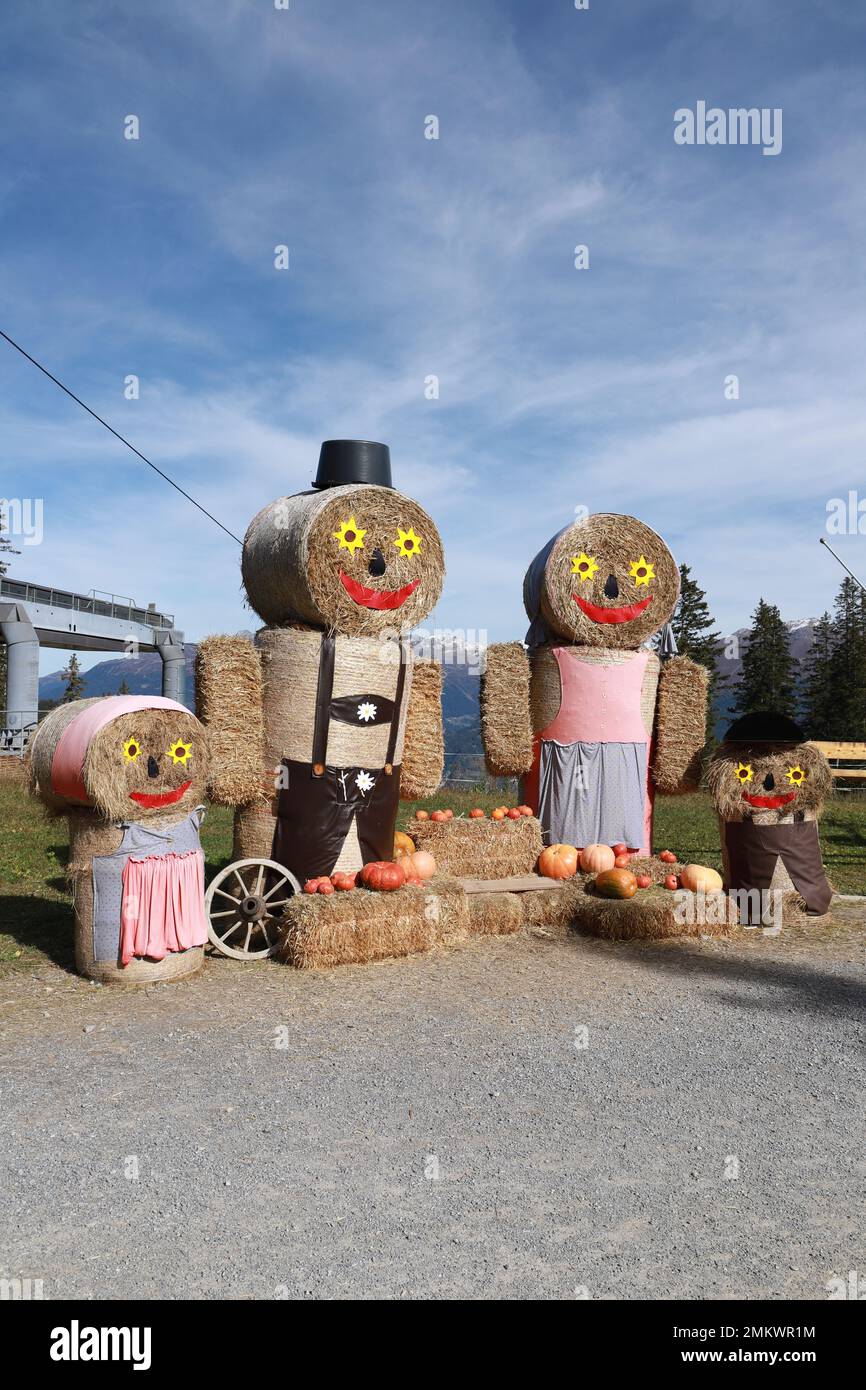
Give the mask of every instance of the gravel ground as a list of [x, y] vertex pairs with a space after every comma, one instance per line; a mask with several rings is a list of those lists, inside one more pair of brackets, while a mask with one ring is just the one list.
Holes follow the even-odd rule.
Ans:
[[866, 903], [837, 906], [831, 926], [715, 942], [616, 944], [533, 935], [482, 941], [450, 953], [306, 976], [270, 962], [248, 967], [213, 959], [195, 981], [136, 992], [93, 986], [54, 967], [0, 981], [2, 1092], [0, 1274], [43, 1278], [45, 1297], [362, 1298], [597, 1298], [824, 1298], [826, 1280], [855, 1268], [866, 1278], [863, 1042]]

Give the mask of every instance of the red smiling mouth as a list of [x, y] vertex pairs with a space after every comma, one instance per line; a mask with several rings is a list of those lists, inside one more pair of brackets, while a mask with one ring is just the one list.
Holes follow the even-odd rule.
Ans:
[[130, 798], [146, 809], [157, 808], [175, 803], [181, 799], [191, 785], [191, 780], [188, 780], [175, 789], [161, 794], [149, 794], [135, 791], [130, 793]]
[[400, 607], [415, 589], [420, 581], [416, 580], [396, 590], [376, 590], [366, 587], [340, 570], [339, 577], [346, 591], [355, 603], [371, 609], [382, 610], [392, 610]]
[[764, 809], [777, 809], [791, 802], [796, 797], [796, 792], [772, 796], [761, 796], [744, 792], [743, 797], [748, 803], [757, 808]]
[[597, 623], [623, 623], [633, 619], [645, 611], [651, 601], [652, 595], [631, 605], [618, 607], [601, 607], [592, 603], [576, 594], [571, 594], [574, 600], [588, 617]]

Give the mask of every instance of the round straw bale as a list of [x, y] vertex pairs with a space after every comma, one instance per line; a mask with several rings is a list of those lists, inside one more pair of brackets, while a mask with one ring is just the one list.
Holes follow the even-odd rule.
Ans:
[[[709, 763], [707, 782], [716, 809], [724, 822], [752, 819], [759, 824], [774, 824], [792, 820], [798, 812], [809, 820], [820, 818], [826, 797], [832, 792], [832, 775], [828, 761], [820, 749], [811, 742], [785, 743], [778, 742], [742, 743], [724, 741], [718, 746]], [[779, 808], [754, 807], [746, 798], [746, 794], [767, 795], [770, 791], [794, 795], [792, 800]]]
[[149, 806], [142, 798], [174, 793], [185, 787], [178, 800], [171, 804], [172, 812], [187, 811], [203, 800], [207, 792], [208, 742], [204, 728], [191, 712], [156, 707], [121, 714], [95, 731], [83, 758], [82, 777], [87, 801], [78, 802], [56, 795], [51, 788], [51, 767], [61, 736], [72, 721], [86, 709], [98, 704], [109, 705], [113, 697], [70, 702], [52, 711], [39, 726], [31, 744], [31, 783], [35, 794], [53, 811], [89, 804], [108, 820], [150, 820], [166, 815], [166, 806]]
[[[637, 649], [671, 617], [679, 595], [680, 579], [677, 564], [661, 537], [646, 524], [633, 517], [619, 514], [595, 514], [573, 523], [556, 538], [546, 562], [538, 600], [538, 613], [528, 611], [532, 620], [540, 616], [550, 632], [568, 641], [592, 646]], [[527, 576], [525, 594], [530, 593], [534, 562]], [[603, 612], [614, 615], [617, 620], [603, 620]], [[581, 606], [581, 600], [592, 612]]]
[[96, 960], [94, 955], [93, 886], [93, 857], [112, 853], [119, 848], [124, 833], [119, 827], [109, 824], [94, 810], [70, 810], [68, 817], [70, 843], [68, 873], [73, 895], [75, 930], [75, 954], [76, 968], [83, 976], [105, 983], [125, 985], [139, 985], [179, 980], [195, 974], [203, 966], [204, 952], [203, 947], [194, 947], [185, 951], [169, 953], [162, 961], [135, 958], [123, 967], [116, 961]]
[[[438, 599], [445, 573], [442, 544], [434, 523], [418, 504], [392, 489], [369, 485], [351, 485], [279, 498], [254, 516], [246, 533], [242, 557], [242, 574], [249, 602], [268, 625], [281, 625], [295, 619], [349, 635], [375, 635], [387, 629], [407, 630], [428, 616]], [[376, 606], [372, 594], [386, 595], [391, 602]]]

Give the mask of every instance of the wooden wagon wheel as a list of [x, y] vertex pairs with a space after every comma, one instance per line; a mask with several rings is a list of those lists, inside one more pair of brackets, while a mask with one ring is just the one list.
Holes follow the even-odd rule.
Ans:
[[284, 867], [268, 859], [250, 858], [231, 863], [218, 874], [208, 887], [205, 900], [209, 938], [216, 950], [229, 957], [244, 961], [258, 960], [270, 956], [277, 948], [276, 922], [292, 895], [301, 892], [301, 887], [294, 875]]

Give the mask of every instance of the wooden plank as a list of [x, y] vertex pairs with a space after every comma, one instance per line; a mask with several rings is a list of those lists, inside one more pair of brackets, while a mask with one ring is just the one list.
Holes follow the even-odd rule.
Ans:
[[518, 893], [561, 888], [565, 886], [565, 881], [554, 880], [537, 875], [525, 875], [506, 878], [487, 880], [472, 878], [462, 878], [458, 880], [461, 886], [467, 894], [512, 892]]
[[822, 741], [815, 740], [815, 744], [825, 755], [828, 759], [834, 758], [866, 761], [866, 742]]
[[858, 768], [831, 767], [831, 772], [834, 778], [866, 779], [866, 769]]

